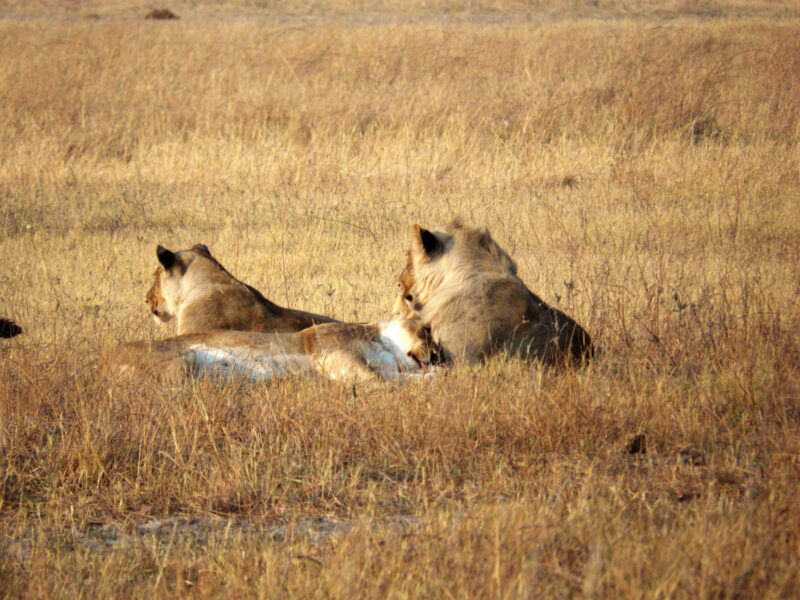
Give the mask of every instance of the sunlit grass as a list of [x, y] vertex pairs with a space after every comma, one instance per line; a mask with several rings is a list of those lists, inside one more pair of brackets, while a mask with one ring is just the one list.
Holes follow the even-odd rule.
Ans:
[[[378, 8], [320, 4], [319, 24], [281, 23], [274, 7], [241, 3], [175, 6], [179, 22], [141, 22], [142, 5], [86, 5], [96, 20], [44, 2], [6, 6], [17, 18], [0, 20], [0, 314], [22, 324], [25, 334], [0, 346], [0, 588], [12, 596], [274, 595], [354, 597], [699, 596], [787, 597], [797, 594], [797, 491], [800, 403], [798, 328], [800, 23], [774, 3], [711, 3], [705, 16], [695, 4], [577, 6], [566, 17], [544, 2], [526, 23], [516, 3], [499, 26], [490, 24], [491, 5], [460, 13], [447, 3], [426, 3], [423, 23], [403, 18], [396, 2]], [[151, 322], [144, 303], [159, 243], [175, 249], [204, 242], [232, 273], [281, 304], [350, 320], [374, 320], [389, 315], [413, 222], [432, 227], [456, 215], [485, 226], [516, 261], [528, 287], [584, 324], [602, 351], [585, 370], [558, 373], [500, 360], [419, 384], [346, 386], [313, 379], [277, 381], [267, 385], [110, 386], [93, 368], [100, 353], [125, 340], [171, 335]], [[741, 10], [742, 19], [700, 19], [720, 10]]]

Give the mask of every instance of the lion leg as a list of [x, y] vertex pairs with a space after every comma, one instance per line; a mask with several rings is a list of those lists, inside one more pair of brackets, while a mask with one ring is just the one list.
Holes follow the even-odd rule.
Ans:
[[159, 382], [175, 384], [183, 381], [187, 375], [187, 367], [185, 353], [175, 346], [157, 342], [150, 343], [143, 341], [138, 341], [122, 344], [104, 356], [101, 362], [101, 370], [113, 379], [134, 383], [148, 377], [155, 377]]
[[318, 372], [324, 376], [337, 381], [366, 381], [377, 378], [378, 373], [371, 369], [364, 359], [359, 355], [351, 351], [345, 350], [335, 350], [337, 351], [328, 352], [321, 356], [315, 361], [315, 365]]

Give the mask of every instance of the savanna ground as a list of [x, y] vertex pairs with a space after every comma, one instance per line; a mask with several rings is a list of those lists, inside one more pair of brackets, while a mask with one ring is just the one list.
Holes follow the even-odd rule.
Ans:
[[[0, 314], [20, 322], [26, 333], [0, 345], [0, 595], [30, 597], [161, 596], [422, 597], [792, 597], [800, 592], [800, 333], [800, 11], [790, 2], [505, 2], [479, 3], [176, 3], [177, 22], [142, 21], [148, 3], [1, 2], [0, 21]], [[419, 384], [346, 386], [309, 378], [266, 385], [111, 386], [94, 368], [99, 355], [124, 340], [170, 335], [150, 322], [143, 299], [154, 269], [156, 243], [179, 249], [203, 241], [233, 273], [282, 304], [357, 321], [389, 315], [413, 222], [433, 226], [455, 215], [487, 227], [515, 259], [528, 287], [580, 320], [603, 351], [586, 369], [554, 373], [502, 359]]]

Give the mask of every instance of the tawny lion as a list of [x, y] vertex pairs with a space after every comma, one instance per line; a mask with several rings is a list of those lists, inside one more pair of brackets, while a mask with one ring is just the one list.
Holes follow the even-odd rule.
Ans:
[[428, 331], [414, 318], [400, 317], [393, 320], [362, 324], [328, 323], [312, 326], [299, 332], [267, 333], [221, 330], [183, 335], [161, 341], [139, 341], [122, 344], [103, 359], [104, 369], [113, 377], [135, 381], [152, 374], [161, 380], [174, 382], [187, 378], [209, 377], [226, 380], [232, 377], [261, 381], [301, 374], [319, 374], [335, 380], [360, 381], [376, 378], [405, 380], [419, 377], [437, 363], [438, 353]]
[[477, 363], [494, 354], [501, 353], [542, 361], [547, 364], [581, 364], [593, 355], [593, 348], [589, 334], [570, 317], [547, 304], [529, 290], [517, 275], [517, 266], [510, 257], [492, 238], [487, 230], [469, 227], [456, 220], [441, 229], [430, 231], [415, 225], [407, 264], [398, 281], [401, 292], [396, 304], [396, 312], [417, 317], [431, 329], [434, 342], [440, 347], [444, 360], [460, 363]]
[[233, 277], [212, 255], [206, 245], [198, 244], [187, 250], [173, 252], [159, 245], [156, 252], [160, 265], [156, 271], [154, 284], [147, 293], [146, 300], [155, 319], [163, 324], [177, 318], [177, 331], [179, 335], [219, 329], [267, 332], [283, 332], [298, 331], [311, 325], [338, 321], [328, 317], [307, 312], [281, 307], [265, 298], [259, 291]]

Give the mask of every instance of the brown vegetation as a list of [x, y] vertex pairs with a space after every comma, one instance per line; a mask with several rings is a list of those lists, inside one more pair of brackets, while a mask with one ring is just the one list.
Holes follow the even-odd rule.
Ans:
[[[180, 4], [181, 21], [166, 29], [141, 23], [142, 5], [127, 19], [0, 19], [0, 312], [24, 324], [26, 334], [0, 345], [0, 585], [8, 596], [443, 597], [792, 597], [800, 590], [798, 486], [800, 445], [800, 277], [800, 170], [800, 26], [775, 3], [664, 2], [674, 19], [662, 19], [655, 3], [610, 3], [597, 20], [547, 14], [491, 25], [491, 2], [464, 17], [447, 3], [426, 3], [421, 21], [344, 16], [309, 25], [265, 17], [249, 4], [252, 19], [217, 18], [209, 7]], [[358, 322], [388, 316], [412, 223], [444, 223], [456, 214], [487, 227], [514, 259], [528, 287], [585, 326], [601, 351], [586, 369], [555, 374], [501, 359], [411, 386], [351, 387], [314, 379], [289, 379], [266, 385], [142, 385], [111, 389], [93, 367], [98, 355], [122, 341], [168, 335], [154, 326], [140, 299], [151, 282], [153, 244], [163, 239], [185, 248], [199, 238], [224, 251], [226, 266], [275, 301]], [[719, 6], [743, 14], [745, 18], [714, 19]], [[591, 6], [576, 2], [576, 14], [594, 16]]]
[[168, 9], [155, 9], [146, 14], [144, 18], [147, 20], [176, 20], [180, 18]]

